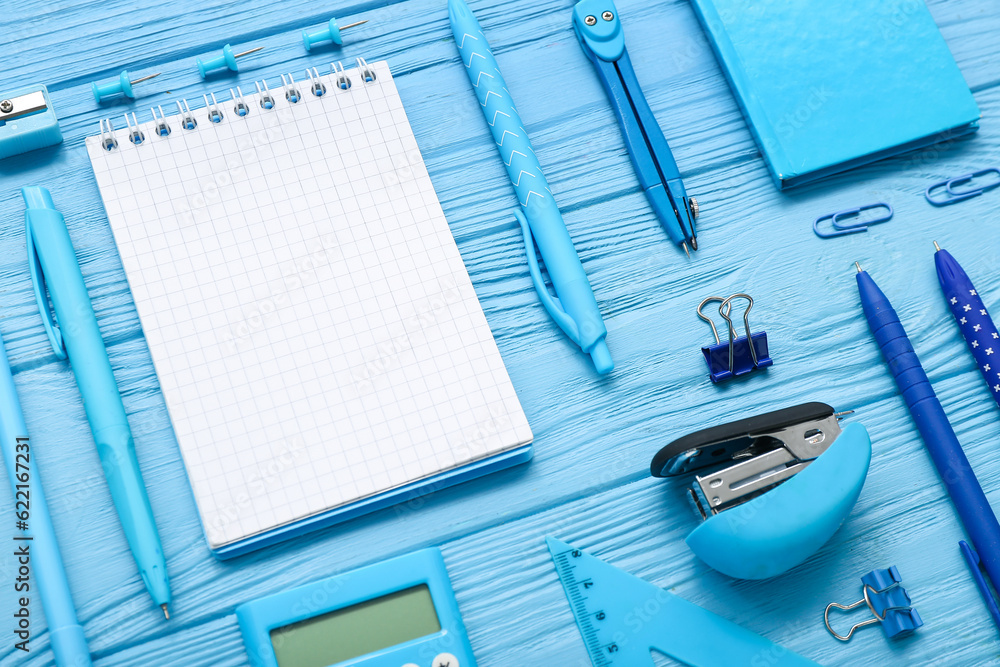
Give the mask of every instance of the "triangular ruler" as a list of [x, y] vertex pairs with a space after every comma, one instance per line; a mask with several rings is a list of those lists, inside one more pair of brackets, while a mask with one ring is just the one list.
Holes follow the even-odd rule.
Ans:
[[817, 667], [815, 663], [740, 626], [554, 538], [546, 537], [547, 544], [594, 667], [655, 667], [650, 651], [655, 649], [683, 663], [697, 667], [759, 667]]

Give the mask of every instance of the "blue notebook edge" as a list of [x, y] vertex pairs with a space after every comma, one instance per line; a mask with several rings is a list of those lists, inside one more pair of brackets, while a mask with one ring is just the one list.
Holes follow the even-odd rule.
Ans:
[[[819, 169], [801, 173], [794, 173], [783, 165], [789, 164], [789, 160], [776, 136], [775, 128], [769, 123], [760, 128], [754, 119], [765, 119], [768, 115], [753, 96], [743, 94], [745, 87], [735, 77], [743, 72], [734, 65], [741, 63], [738, 52], [731, 42], [713, 0], [692, 0], [691, 4], [747, 125], [778, 189], [782, 190], [808, 183], [867, 164], [915, 150], [946, 140], [970, 134], [978, 130], [981, 114], [974, 120], [878, 151], [872, 152]], [[762, 134], [762, 129], [770, 130], [770, 135], [765, 138]]]
[[772, 160], [779, 154], [783, 161], [788, 161], [778, 141], [772, 139], [769, 143], [775, 155], [773, 156], [764, 148], [765, 144], [752, 118], [756, 115], [764, 117], [764, 112], [756, 106], [756, 100], [749, 100], [750, 104], [755, 105], [754, 109], [747, 107], [748, 102], [740, 92], [741, 88], [729, 66], [728, 62], [740, 60], [725, 30], [714, 31], [711, 26], [723, 26], [722, 21], [712, 1], [704, 2], [692, 0], [691, 5], [712, 48], [719, 66], [727, 81], [730, 91], [738, 105], [745, 122], [753, 137], [755, 142], [779, 188], [782, 187]]
[[930, 146], [939, 142], [954, 139], [971, 134], [978, 130], [979, 126], [978, 121], [954, 127], [944, 131], [929, 135], [913, 141], [897, 145], [886, 150], [873, 152], [829, 167], [779, 179], [773, 165], [769, 165], [769, 170], [778, 188], [782, 190], [816, 181], [826, 177], [868, 164]]
[[315, 531], [359, 517], [443, 489], [530, 461], [533, 456], [533, 445], [529, 443], [481, 460], [381, 493], [312, 516], [217, 548], [209, 548], [218, 560], [227, 560]]

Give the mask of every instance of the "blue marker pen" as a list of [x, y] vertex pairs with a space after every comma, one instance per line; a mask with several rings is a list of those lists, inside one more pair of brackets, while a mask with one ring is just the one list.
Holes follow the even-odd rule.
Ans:
[[[41, 187], [24, 187], [22, 193], [26, 206], [26, 231], [29, 266], [42, 319], [56, 355], [60, 358], [68, 358], [74, 372], [112, 497], [126, 537], [142, 578], [153, 599], [169, 620], [168, 606], [170, 593], [165, 560], [136, 456], [133, 439], [107, 353], [63, 216], [55, 208], [48, 190]], [[60, 326], [55, 327], [46, 296], [46, 285]]]
[[[0, 450], [11, 481], [15, 502], [24, 501], [27, 508], [27, 530], [14, 538], [14, 549], [28, 549], [33, 577], [28, 586], [36, 587], [49, 629], [51, 644], [56, 663], [60, 667], [88, 667], [92, 664], [84, 632], [77, 619], [65, 571], [35, 460], [35, 452], [31, 449], [25, 423], [2, 340], [0, 340]], [[16, 595], [31, 598], [35, 596], [30, 590]], [[15, 504], [15, 510], [23, 506]]]
[[[463, 0], [448, 0], [449, 16], [456, 43], [523, 210], [515, 212], [525, 239], [529, 269], [536, 290], [545, 309], [569, 338], [591, 356], [598, 373], [606, 374], [615, 367], [605, 340], [607, 332], [591, 286], [544, 176], [494, 57], [475, 17]], [[553, 298], [543, 281], [534, 248], [536, 243], [542, 256], [556, 292]]]

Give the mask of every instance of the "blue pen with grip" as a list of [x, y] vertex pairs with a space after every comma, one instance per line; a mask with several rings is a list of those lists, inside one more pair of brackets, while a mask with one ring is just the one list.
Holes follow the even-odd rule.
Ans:
[[15, 509], [26, 508], [26, 530], [14, 539], [15, 556], [20, 549], [28, 549], [32, 576], [27, 589], [19, 589], [15, 597], [34, 598], [33, 589], [37, 589], [48, 626], [51, 644], [56, 664], [60, 667], [88, 667], [92, 664], [84, 632], [77, 619], [66, 575], [40, 478], [35, 453], [31, 446], [3, 342], [0, 339], [0, 450], [10, 478], [15, 498]]
[[[169, 619], [170, 591], [163, 552], [136, 456], [133, 439], [109, 359], [63, 216], [55, 208], [49, 191], [41, 187], [24, 187], [22, 193], [26, 206], [26, 231], [29, 266], [42, 319], [57, 357], [68, 358], [73, 370], [115, 507], [141, 576], [154, 601]], [[47, 288], [60, 327], [55, 327], [46, 295]]]
[[[463, 0], [449, 0], [448, 5], [452, 30], [462, 59], [522, 207], [514, 213], [521, 226], [526, 245], [529, 271], [536, 290], [545, 309], [567, 336], [592, 358], [598, 373], [609, 373], [614, 365], [605, 340], [607, 331], [590, 284], [540, 166], [498, 66], [477, 20]], [[534, 248], [537, 244], [557, 295], [552, 297], [543, 281]]]
[[[990, 579], [995, 583], [1000, 582], [1000, 525], [916, 354], [897, 315], [887, 298], [867, 273], [858, 265], [857, 282], [864, 314], [900, 391], [904, 398], [935, 466], [949, 494], [975, 550], [972, 554], [978, 558]], [[967, 553], [964, 558], [973, 566], [973, 561]], [[982, 577], [976, 569], [977, 585]], [[980, 585], [981, 593], [987, 594]]]

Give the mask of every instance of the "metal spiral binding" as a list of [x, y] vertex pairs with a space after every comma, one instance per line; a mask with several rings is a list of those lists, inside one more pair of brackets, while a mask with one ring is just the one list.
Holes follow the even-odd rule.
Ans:
[[193, 116], [189, 107], [186, 99], [182, 100], [178, 100], [177, 105], [182, 118], [181, 123], [182, 127], [187, 130], [193, 130], [197, 126], [197, 122]]
[[[176, 101], [178, 112], [174, 119], [183, 130], [192, 131], [198, 127], [198, 121], [187, 100], [182, 98]], [[149, 129], [151, 136], [168, 137], [172, 132], [173, 128], [160, 105], [149, 109], [154, 125]], [[112, 120], [108, 118], [100, 120], [100, 145], [107, 151], [116, 150], [119, 146]], [[270, 90], [265, 79], [255, 82], [260, 108], [265, 112], [275, 110], [279, 101]], [[229, 90], [235, 117], [244, 118], [250, 115], [253, 109], [238, 86]], [[222, 123], [226, 118], [214, 92], [203, 95], [208, 120], [214, 124]], [[281, 74], [284, 97], [291, 104], [298, 104], [304, 98], [292, 74]], [[330, 63], [330, 75], [337, 90], [346, 91], [351, 88], [352, 82], [341, 62]], [[130, 142], [137, 146], [147, 142], [147, 138], [140, 127], [136, 114], [124, 114]], [[306, 69], [310, 92], [316, 97], [323, 97], [328, 91], [316, 67]], [[376, 73], [363, 57], [356, 59], [358, 76], [367, 84], [376, 81]]]
[[[155, 109], [153, 108], [150, 109], [153, 119], [156, 124], [155, 128], [158, 135], [164, 137], [169, 135], [171, 131], [170, 125], [166, 122], [166, 118], [161, 105]], [[157, 108], [159, 111], [159, 117], [157, 117]]]
[[[262, 109], [269, 110], [274, 109], [275, 101], [267, 85], [266, 80], [262, 80], [261, 82], [256, 82], [256, 86], [258, 94], [260, 97], [260, 105]], [[263, 84], [263, 91], [261, 87]]]
[[294, 79], [291, 73], [289, 73], [286, 80], [286, 75], [282, 74], [281, 77], [285, 94], [285, 98], [292, 103], [296, 103], [301, 99], [301, 95], [296, 87]]
[[370, 67], [364, 58], [358, 57], [356, 60], [357, 68], [365, 83], [370, 83], [375, 81], [376, 77], [374, 70]]
[[244, 117], [248, 115], [250, 111], [249, 107], [246, 103], [241, 89], [237, 85], [235, 93], [231, 87], [230, 89], [231, 97], [234, 104], [234, 113], [239, 117]]
[[100, 120], [100, 127], [101, 145], [105, 150], [110, 151], [118, 147], [118, 143], [114, 136], [114, 128], [111, 119], [109, 118]]
[[208, 119], [214, 123], [221, 123], [224, 117], [222, 111], [220, 110], [214, 93], [211, 93], [211, 102], [210, 104], [208, 94], [203, 95], [208, 111]]
[[306, 73], [310, 81], [310, 88], [313, 95], [319, 97], [326, 93], [327, 89], [320, 79], [320, 75], [315, 67], [311, 68], [312, 69], [307, 68]]
[[135, 145], [141, 144], [145, 138], [144, 134], [140, 131], [138, 123], [134, 112], [133, 112], [130, 120], [128, 113], [124, 114], [128, 129], [130, 141]]
[[338, 60], [337, 62], [331, 63], [331, 75], [335, 76], [337, 87], [343, 90], [348, 90], [352, 85], [349, 77], [347, 77], [343, 66]]

